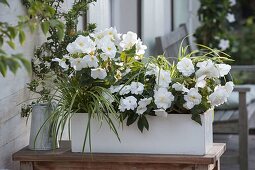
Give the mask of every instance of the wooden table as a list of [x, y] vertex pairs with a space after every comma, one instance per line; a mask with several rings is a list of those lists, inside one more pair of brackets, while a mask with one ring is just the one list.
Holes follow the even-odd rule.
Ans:
[[20, 161], [20, 169], [23, 170], [70, 170], [74, 169], [76, 170], [80, 169], [97, 170], [220, 170], [220, 158], [226, 149], [226, 145], [221, 143], [215, 143], [209, 153], [203, 156], [175, 155], [146, 154], [115, 154], [95, 153], [91, 154], [73, 153], [70, 150], [70, 143], [64, 145], [60, 148], [53, 151], [30, 151], [27, 147], [13, 154], [13, 161]]

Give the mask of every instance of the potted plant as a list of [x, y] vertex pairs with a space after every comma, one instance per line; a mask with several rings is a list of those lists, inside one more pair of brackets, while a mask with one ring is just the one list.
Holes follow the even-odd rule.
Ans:
[[[214, 107], [224, 103], [233, 89], [233, 83], [223, 79], [230, 71], [231, 66], [223, 63], [228, 60], [228, 55], [219, 51], [200, 45], [203, 50], [186, 53], [186, 48], [180, 47], [177, 65], [169, 63], [164, 56], [142, 58], [146, 48], [135, 33], [130, 32], [120, 36], [114, 28], [110, 28], [103, 31], [78, 36], [75, 40], [67, 45], [68, 54], [60, 58], [55, 58], [52, 62], [57, 62], [62, 69], [62, 76], [57, 78], [56, 85], [59, 91], [58, 106], [55, 113], [56, 118], [54, 122], [56, 129], [55, 135], [59, 133], [59, 129], [68, 123], [73, 152], [91, 152], [132, 153], [188, 154], [201, 155], [206, 153], [212, 145], [212, 131], [213, 111]], [[137, 122], [138, 128], [133, 124]]]

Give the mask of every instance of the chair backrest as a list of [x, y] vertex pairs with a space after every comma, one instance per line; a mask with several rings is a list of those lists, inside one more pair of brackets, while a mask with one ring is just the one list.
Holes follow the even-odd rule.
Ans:
[[[190, 45], [189, 37], [186, 36], [189, 35], [189, 34], [187, 30], [186, 24], [181, 24], [180, 27], [173, 31], [163, 36], [157, 37], [156, 38], [156, 46], [157, 54], [163, 54], [171, 61], [178, 57], [179, 45], [180, 47], [182, 40], [183, 42], [183, 47], [185, 47], [188, 45]], [[189, 46], [187, 50], [188, 53], [191, 52], [191, 47]]]

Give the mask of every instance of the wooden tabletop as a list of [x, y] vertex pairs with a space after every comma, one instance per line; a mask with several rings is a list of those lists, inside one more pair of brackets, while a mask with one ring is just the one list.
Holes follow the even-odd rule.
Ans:
[[177, 163], [186, 164], [214, 164], [226, 150], [226, 145], [222, 143], [214, 143], [212, 148], [207, 154], [203, 156], [185, 155], [178, 155], [156, 154], [129, 154], [95, 153], [75, 153], [71, 152], [70, 147], [70, 143], [63, 145], [58, 149], [50, 151], [34, 151], [30, 150], [26, 147], [19, 151], [13, 154], [13, 161], [38, 161], [36, 162], [44, 161], [67, 161], [90, 162], [124, 162], [128, 163], [130, 162], [135, 163], [168, 163], [179, 164]]

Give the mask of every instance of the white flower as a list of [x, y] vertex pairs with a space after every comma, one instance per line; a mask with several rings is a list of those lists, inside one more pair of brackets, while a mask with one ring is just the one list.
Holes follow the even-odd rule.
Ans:
[[173, 88], [177, 91], [188, 92], [189, 91], [184, 85], [179, 83], [178, 81], [176, 84], [175, 82], [172, 86], [172, 88]]
[[177, 63], [177, 68], [179, 72], [180, 72], [185, 76], [189, 76], [195, 72], [195, 69], [191, 59], [184, 57], [182, 60]]
[[[102, 48], [101, 48], [104, 53], [104, 56], [111, 58], [114, 58], [116, 54], [117, 50], [115, 44], [113, 42], [109, 41], [107, 42], [105, 42], [102, 46]], [[105, 58], [101, 58], [104, 60], [105, 62]]]
[[230, 47], [230, 43], [229, 40], [221, 39], [219, 44], [219, 48], [223, 51], [229, 48]]
[[154, 109], [155, 115], [166, 118], [168, 114], [164, 109], [156, 109], [155, 111]]
[[157, 75], [159, 72], [159, 67], [157, 65], [150, 63], [146, 65], [146, 71], [145, 75]]
[[107, 75], [107, 73], [105, 69], [99, 68], [94, 68], [96, 69], [91, 69], [91, 77], [94, 79], [104, 79]]
[[104, 34], [109, 36], [112, 40], [116, 41], [120, 40], [120, 38], [121, 34], [118, 34], [116, 28], [114, 27], [115, 28], [111, 27], [110, 28], [106, 28], [103, 32]]
[[171, 80], [170, 71], [162, 70], [161, 69], [157, 75], [156, 73], [156, 82], [159, 87], [169, 87], [169, 83], [171, 83]]
[[191, 88], [187, 94], [185, 96], [184, 94], [184, 99], [186, 102], [183, 106], [187, 109], [191, 109], [196, 105], [200, 104], [202, 99], [202, 96], [198, 93], [198, 89], [194, 88]]
[[122, 37], [122, 41], [120, 42], [120, 46], [121, 48], [122, 46], [123, 50], [128, 50], [132, 48], [137, 42], [138, 41], [137, 38], [137, 34], [133, 32], [129, 31], [129, 33], [128, 31], [126, 35], [125, 33]]
[[139, 38], [136, 45], [136, 53], [137, 55], [141, 55], [145, 54], [145, 50], [147, 49], [147, 46], [142, 44], [142, 42], [140, 38]]
[[228, 13], [226, 17], [226, 19], [227, 19], [229, 23], [231, 23], [235, 22], [235, 18], [234, 14]]
[[132, 82], [131, 85], [131, 93], [134, 94], [139, 95], [137, 94], [142, 94], [144, 89], [144, 85], [142, 83], [138, 82]]
[[149, 98], [145, 98], [141, 99], [138, 103], [138, 107], [137, 108], [136, 113], [140, 115], [144, 113], [147, 109], [147, 106], [151, 103], [152, 99], [151, 97]]
[[66, 48], [67, 51], [71, 54], [77, 53], [81, 51], [77, 48], [77, 46], [75, 42], [71, 42], [73, 43], [69, 43]]
[[66, 58], [58, 59], [60, 58], [55, 58], [51, 60], [57, 62], [58, 62], [60, 67], [62, 67], [64, 69], [68, 69], [68, 65], [66, 63]]
[[120, 86], [115, 86], [111, 85], [111, 87], [109, 89], [112, 94], [115, 93], [119, 92], [120, 88]]
[[79, 71], [82, 69], [87, 67], [87, 64], [85, 58], [84, 60], [84, 56], [83, 58], [74, 58], [70, 59], [71, 67], [75, 68], [74, 69], [74, 70]]
[[216, 64], [217, 69], [218, 68], [220, 76], [222, 77], [228, 74], [231, 68], [231, 66], [227, 64]]
[[230, 81], [225, 84], [225, 88], [229, 96], [231, 94], [234, 88], [234, 85], [232, 81]]
[[197, 81], [195, 87], [198, 88], [198, 87], [203, 88], [206, 86], [206, 79], [205, 81], [206, 75], [201, 75], [203, 76], [198, 77], [196, 81]]
[[231, 6], [237, 5], [236, 4], [236, 0], [231, 0], [229, 1]]
[[89, 36], [85, 36], [87, 37], [81, 35], [79, 36], [78, 36], [74, 42], [76, 46], [76, 47], [79, 51], [79, 52], [83, 53], [87, 53], [88, 54], [96, 50], [95, 45], [95, 44], [91, 39]]
[[225, 86], [217, 86], [212, 94], [210, 94], [208, 98], [212, 106], [218, 106], [222, 104], [227, 101], [228, 93], [224, 87]]
[[205, 60], [207, 61], [199, 62], [198, 62], [196, 66], [199, 67], [199, 71], [198, 69], [195, 74], [196, 74], [196, 77], [200, 77], [204, 75], [206, 75], [207, 78], [219, 78], [220, 74], [219, 76], [219, 71], [216, 67], [214, 63], [210, 60]]
[[120, 102], [119, 109], [122, 113], [123, 112], [126, 110], [134, 110], [137, 106], [137, 99], [133, 96], [128, 96], [130, 97], [122, 98], [121, 97]]
[[84, 58], [85, 61], [87, 65], [87, 67], [91, 67], [89, 68], [94, 67], [94, 68], [98, 67], [98, 63], [99, 61], [96, 56], [90, 55], [86, 55]]
[[120, 85], [119, 88], [120, 91], [119, 92], [120, 95], [124, 95], [130, 93], [131, 89], [131, 87], [132, 86], [128, 85], [123, 86], [125, 85]]
[[172, 102], [173, 100], [174, 102], [174, 97], [171, 92], [167, 92], [169, 91], [165, 88], [159, 88], [159, 89], [154, 91], [154, 101], [157, 106], [157, 108], [162, 108], [166, 110], [167, 109], [171, 106]]

